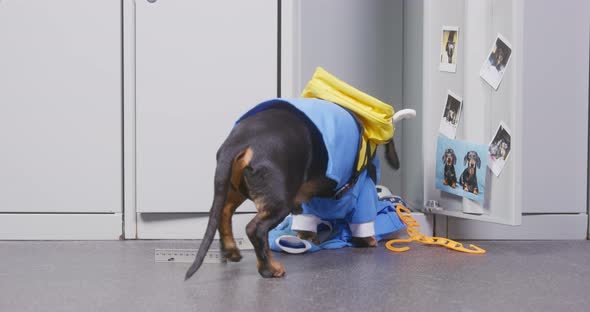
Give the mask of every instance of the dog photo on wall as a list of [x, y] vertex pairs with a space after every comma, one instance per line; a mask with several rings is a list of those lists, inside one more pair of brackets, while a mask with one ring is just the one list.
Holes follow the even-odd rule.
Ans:
[[493, 139], [492, 140], [489, 146], [489, 159], [488, 164], [492, 172], [498, 177], [503, 168], [510, 153], [511, 149], [511, 132], [504, 122], [500, 122], [500, 124]]
[[458, 43], [458, 34], [459, 28], [455, 26], [443, 26], [442, 30], [441, 43], [441, 49], [439, 70], [447, 72], [456, 72]]
[[440, 124], [439, 132], [449, 138], [454, 139], [456, 136], [457, 129], [461, 114], [462, 108], [462, 98], [457, 95], [451, 91], [448, 90], [444, 108], [443, 113]]
[[464, 197], [478, 202], [483, 203], [486, 189], [485, 184], [487, 171], [488, 151], [488, 146], [481, 144], [476, 144], [464, 141], [454, 140], [439, 135], [437, 143], [436, 156], [436, 166], [435, 183], [436, 189]]
[[497, 90], [505, 72], [512, 54], [512, 47], [508, 40], [500, 34], [498, 34], [496, 39], [487, 58], [484, 62], [480, 70], [480, 76], [496, 90]]

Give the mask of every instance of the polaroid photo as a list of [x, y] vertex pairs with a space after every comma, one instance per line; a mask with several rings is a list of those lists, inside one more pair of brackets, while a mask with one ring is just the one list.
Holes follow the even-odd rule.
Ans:
[[495, 135], [490, 143], [488, 148], [489, 154], [488, 166], [494, 174], [494, 175], [499, 176], [510, 154], [511, 148], [511, 132], [504, 122], [501, 121]]
[[440, 61], [439, 70], [447, 72], [456, 72], [457, 61], [457, 57], [459, 30], [458, 26], [442, 26], [441, 46]]
[[454, 140], [439, 135], [437, 142], [435, 176], [435, 187], [442, 191], [460, 196], [482, 203], [485, 197], [488, 154], [488, 146], [484, 144], [477, 144], [464, 141]]
[[496, 90], [497, 90], [505, 72], [512, 55], [512, 46], [508, 40], [499, 33], [493, 44], [489, 55], [482, 65], [480, 72], [481, 77]]
[[457, 95], [448, 89], [446, 100], [445, 98], [445, 106], [442, 117], [440, 123], [440, 133], [449, 138], [454, 139], [456, 135], [458, 124], [460, 120], [462, 108], [462, 98]]

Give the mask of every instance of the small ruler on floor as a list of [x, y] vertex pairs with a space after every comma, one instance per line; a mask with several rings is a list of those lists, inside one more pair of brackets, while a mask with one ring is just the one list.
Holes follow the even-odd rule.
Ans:
[[[192, 263], [194, 260], [199, 249], [155, 249], [155, 262], [159, 262]], [[226, 262], [222, 255], [220, 250], [210, 249], [207, 253], [204, 259], [204, 263], [222, 263]]]
[[[185, 249], [163, 248], [155, 248], [155, 262], [184, 263], [192, 263], [196, 256], [198, 249]], [[204, 263], [224, 263], [227, 261], [223, 257], [220, 248], [218, 240], [215, 240], [212, 244], [204, 259]], [[254, 248], [248, 240], [237, 237], [236, 242], [240, 250], [251, 250]]]

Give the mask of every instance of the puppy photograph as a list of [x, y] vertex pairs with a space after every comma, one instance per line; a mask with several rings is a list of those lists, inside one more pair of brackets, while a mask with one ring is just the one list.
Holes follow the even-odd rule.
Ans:
[[441, 45], [441, 49], [439, 69], [440, 71], [451, 72], [456, 72], [457, 61], [458, 39], [458, 34], [459, 28], [456, 26], [442, 26]]
[[461, 196], [482, 203], [484, 199], [486, 187], [485, 187], [487, 168], [487, 158], [488, 146], [462, 141], [449, 139], [440, 135], [437, 142], [436, 173], [436, 189], [449, 193]]
[[481, 77], [496, 90], [497, 90], [509, 63], [512, 52], [512, 47], [509, 41], [505, 37], [500, 34], [498, 34], [493, 44], [489, 55], [482, 65], [480, 72]]
[[481, 168], [481, 159], [476, 151], [468, 151], [464, 158], [464, 165], [466, 167], [460, 177], [459, 183], [463, 188], [464, 191], [472, 193], [476, 195], [479, 193], [478, 182], [476, 173], [476, 169]]
[[457, 183], [456, 173], [455, 169], [456, 161], [456, 156], [454, 150], [451, 148], [447, 148], [443, 154], [444, 172], [444, 177], [443, 184], [452, 187], [450, 188], [455, 188]]
[[450, 90], [448, 90], [447, 95], [445, 101], [443, 113], [440, 123], [439, 132], [449, 138], [454, 139], [456, 136], [457, 129], [461, 115], [462, 107], [462, 98]]
[[500, 125], [499, 125], [495, 135], [489, 145], [489, 158], [488, 165], [494, 175], [499, 176], [503, 168], [510, 153], [511, 147], [511, 132], [504, 122], [500, 122]]

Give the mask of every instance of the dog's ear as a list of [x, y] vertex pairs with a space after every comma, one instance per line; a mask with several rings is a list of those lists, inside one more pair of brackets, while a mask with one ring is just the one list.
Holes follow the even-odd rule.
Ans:
[[445, 162], [446, 150], [442, 155], [442, 162], [444, 163]]
[[398, 155], [396, 151], [396, 150], [393, 138], [386, 144], [385, 149], [386, 147], [385, 153], [386, 159], [391, 167], [397, 171], [400, 167], [400, 163]]
[[479, 156], [478, 155], [477, 153], [476, 156], [476, 164], [477, 168], [480, 168], [481, 166], [481, 161]]
[[467, 153], [464, 158], [464, 166], [467, 166], [469, 153]]
[[454, 152], [455, 151], [451, 151], [453, 161], [453, 165], [456, 165], [456, 156]]

